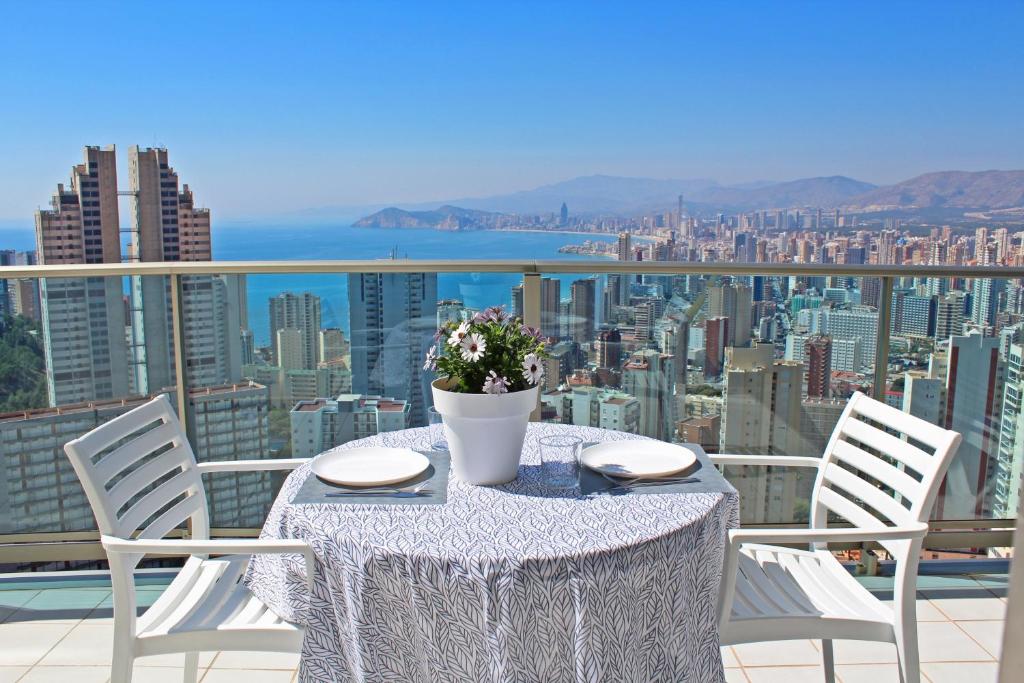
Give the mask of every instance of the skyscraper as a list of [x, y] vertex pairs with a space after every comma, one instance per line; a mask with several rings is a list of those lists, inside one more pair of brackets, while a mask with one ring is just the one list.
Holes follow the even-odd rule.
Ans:
[[725, 349], [728, 345], [729, 329], [730, 322], [728, 318], [719, 316], [705, 319], [705, 353], [704, 372], [705, 378], [710, 379], [721, 376], [725, 354]]
[[[51, 406], [100, 399], [122, 397], [130, 391], [122, 281], [120, 277], [90, 277], [86, 278], [47, 278], [41, 281], [40, 290], [48, 396]], [[70, 190], [59, 183], [49, 209], [37, 211], [35, 219], [38, 258], [40, 265], [98, 263], [121, 263], [115, 148], [111, 148], [85, 147], [83, 163], [72, 168]]]
[[817, 335], [807, 339], [805, 343], [805, 349], [807, 361], [807, 374], [806, 395], [810, 398], [817, 398], [822, 399], [829, 398], [830, 391], [832, 341], [830, 337], [822, 335]]
[[1019, 508], [1024, 467], [1024, 344], [1011, 344], [1007, 355], [1006, 368], [1006, 378], [1001, 411], [998, 455], [995, 469], [992, 513], [998, 518], [1012, 518]]
[[952, 336], [963, 334], [964, 328], [965, 307], [966, 295], [960, 291], [952, 291], [941, 297], [937, 302], [936, 315], [935, 338], [939, 341], [945, 340]]
[[277, 341], [277, 331], [283, 329], [295, 329], [301, 333], [303, 353], [302, 358], [302, 369], [313, 370], [320, 360], [318, 345], [319, 332], [321, 328], [321, 302], [319, 297], [308, 292], [297, 294], [285, 292], [269, 299], [269, 315], [273, 360], [274, 364], [280, 365], [281, 357]]
[[675, 420], [673, 394], [674, 379], [673, 356], [650, 349], [636, 352], [624, 366], [622, 382], [623, 390], [637, 399], [640, 403], [640, 417], [639, 434], [662, 440], [671, 441], [674, 433]]
[[574, 281], [571, 286], [570, 329], [570, 338], [579, 344], [586, 344], [594, 339], [596, 319], [596, 278], [588, 278]]
[[422, 369], [424, 355], [432, 343], [437, 313], [437, 273], [364, 273], [348, 275], [348, 293], [351, 328], [351, 364], [353, 389], [354, 393], [392, 397], [409, 404], [409, 425], [414, 426], [426, 425], [426, 408], [431, 404], [430, 378]]
[[616, 369], [619, 367], [622, 347], [621, 340], [621, 333], [616, 329], [602, 330], [598, 333], [598, 338], [595, 345], [597, 354], [597, 366], [600, 368], [609, 368]]
[[[179, 188], [179, 176], [170, 165], [166, 148], [142, 149], [133, 145], [129, 150], [129, 177], [133, 207], [130, 258], [141, 261], [212, 261], [210, 211], [195, 206], [194, 196], [187, 184]], [[245, 316], [245, 277], [233, 275], [199, 275], [181, 277], [184, 351], [187, 384], [193, 388], [222, 385], [237, 382], [241, 378], [243, 320]], [[164, 276], [136, 276], [131, 278], [132, 318], [132, 356], [135, 388], [141, 393], [155, 392], [173, 384], [175, 379], [170, 279]]]
[[749, 345], [751, 337], [752, 292], [746, 285], [731, 283], [712, 286], [708, 288], [708, 317], [724, 317], [729, 319], [729, 330], [726, 346], [744, 347]]
[[568, 224], [569, 216], [567, 204], [563, 202], [560, 208], [560, 212], [559, 223], [560, 226], [567, 226]]
[[561, 300], [560, 292], [561, 282], [558, 278], [545, 277], [541, 279], [541, 330], [547, 337], [560, 337], [559, 312]]
[[946, 384], [945, 427], [963, 434], [963, 441], [948, 471], [936, 505], [935, 516], [942, 519], [969, 518], [991, 513], [990, 488], [998, 445], [999, 426], [1004, 370], [998, 355], [998, 339], [974, 333], [966, 336], [954, 336], [950, 338], [946, 368]]

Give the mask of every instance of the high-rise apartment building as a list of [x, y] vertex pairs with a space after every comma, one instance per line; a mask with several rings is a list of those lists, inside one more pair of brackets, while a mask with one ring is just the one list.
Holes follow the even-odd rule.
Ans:
[[339, 395], [334, 399], [319, 398], [296, 403], [289, 413], [291, 427], [293, 457], [312, 457], [340, 444], [386, 432], [397, 431], [409, 427], [409, 409], [408, 402], [391, 398], [348, 393]]
[[998, 355], [998, 339], [975, 334], [950, 337], [946, 367], [946, 382], [944, 415], [946, 428], [959, 432], [963, 437], [960, 447], [948, 471], [936, 505], [936, 517], [946, 519], [962, 519], [991, 514], [991, 487], [998, 445], [1001, 402], [1003, 395], [1003, 366]]
[[[147, 396], [63, 405], [58, 407], [0, 415], [0, 533], [84, 531], [95, 528], [94, 516], [79, 482], [62, 447], [66, 442], [148, 401]], [[187, 428], [197, 461], [250, 459], [269, 453], [268, 395], [266, 387], [251, 383], [194, 389], [189, 392]], [[270, 478], [259, 472], [219, 474], [204, 481], [211, 510], [211, 521], [214, 526], [236, 528], [259, 527], [275, 492]], [[177, 407], [177, 403], [171, 390], [171, 405]]]
[[561, 297], [560, 292], [561, 282], [559, 278], [543, 277], [541, 281], [541, 313], [540, 324], [542, 333], [549, 337], [560, 337], [560, 327], [559, 322]]
[[430, 377], [422, 370], [424, 356], [433, 341], [437, 311], [437, 273], [364, 273], [348, 275], [348, 293], [351, 328], [351, 363], [353, 392], [362, 394], [394, 397], [409, 404], [409, 422], [411, 426], [421, 426], [427, 423], [426, 409], [431, 403]]
[[327, 328], [319, 331], [318, 336], [318, 357], [321, 363], [328, 362], [341, 359], [348, 355], [349, 349], [349, 345], [345, 338], [344, 333], [339, 328]]
[[750, 345], [751, 335], [752, 292], [749, 287], [742, 284], [731, 283], [713, 286], [708, 288], [708, 317], [725, 317], [729, 319], [727, 346], [744, 347]]
[[598, 331], [598, 336], [595, 348], [597, 359], [597, 367], [602, 368], [611, 368], [616, 369], [620, 366], [620, 362], [622, 351], [622, 344], [621, 333], [616, 329]]
[[832, 338], [822, 335], [816, 335], [808, 339], [805, 343], [805, 353], [807, 360], [807, 372], [806, 395], [810, 398], [827, 399], [830, 395], [832, 356]]
[[705, 346], [704, 374], [707, 379], [716, 378], [722, 374], [725, 352], [728, 345], [730, 321], [727, 317], [710, 317], [705, 320], [704, 336]]
[[992, 512], [998, 518], [1013, 518], [1019, 509], [1024, 465], [1024, 344], [1015, 343], [1010, 345], [1006, 358], [1006, 377], [1001, 411], [998, 453], [995, 470]]
[[318, 343], [321, 326], [321, 304], [320, 297], [308, 292], [297, 294], [285, 292], [269, 299], [269, 315], [273, 362], [279, 366], [281, 362], [280, 350], [277, 343], [277, 331], [284, 329], [297, 330], [301, 336], [302, 358], [302, 369], [314, 370], [320, 360]]
[[595, 335], [597, 282], [596, 278], [588, 278], [574, 281], [571, 286], [570, 327], [570, 338], [577, 343], [584, 344], [593, 341]]
[[936, 340], [941, 341], [947, 340], [952, 336], [958, 336], [963, 334], [964, 330], [966, 295], [960, 291], [951, 291], [938, 299], [936, 307], [936, 323], [934, 336]]
[[675, 423], [673, 390], [674, 386], [674, 359], [672, 355], [648, 349], [634, 353], [630, 360], [623, 366], [622, 386], [624, 392], [636, 398], [640, 403], [640, 419], [639, 434], [662, 440], [670, 441], [675, 433], [674, 427]]
[[[62, 404], [124, 397], [130, 389], [122, 279], [118, 277], [90, 277], [86, 278], [45, 278], [40, 284], [43, 341], [46, 363], [48, 397], [52, 407]], [[70, 189], [59, 183], [49, 210], [38, 210], [35, 217], [38, 260], [41, 265], [99, 263], [121, 263], [121, 255], [115, 148], [85, 147], [83, 163], [72, 168]]]
[[[210, 210], [197, 207], [188, 184], [179, 188], [179, 176], [169, 164], [167, 149], [129, 148], [129, 178], [133, 209], [129, 258], [139, 261], [208, 261], [212, 259]], [[241, 347], [246, 305], [244, 276], [199, 275], [181, 277], [182, 332], [187, 386], [198, 388], [235, 382], [240, 379], [243, 356]], [[131, 278], [133, 382], [139, 393], [155, 392], [176, 382], [170, 280], [164, 276], [136, 276]]]

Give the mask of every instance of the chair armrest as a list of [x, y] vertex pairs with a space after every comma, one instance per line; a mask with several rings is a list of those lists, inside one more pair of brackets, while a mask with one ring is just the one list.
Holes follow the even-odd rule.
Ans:
[[753, 455], [710, 454], [708, 456], [712, 463], [718, 465], [778, 466], [807, 467], [818, 468], [821, 462], [821, 458], [793, 456]]
[[107, 552], [142, 555], [245, 554], [278, 554], [289, 553], [302, 554], [305, 562], [307, 584], [312, 592], [313, 586], [313, 571], [315, 563], [312, 547], [306, 542], [299, 539], [151, 539], [130, 540], [101, 534], [101, 543]]
[[292, 470], [311, 460], [310, 458], [298, 458], [294, 459], [237, 460], [230, 461], [211, 461], [198, 463], [197, 467], [200, 473], [254, 471], [287, 470]]
[[778, 529], [731, 529], [728, 536], [730, 545], [737, 546], [747, 543], [818, 543], [841, 542], [859, 542], [885, 540], [906, 540], [924, 537], [930, 528], [923, 522], [905, 526], [869, 528], [814, 528]]

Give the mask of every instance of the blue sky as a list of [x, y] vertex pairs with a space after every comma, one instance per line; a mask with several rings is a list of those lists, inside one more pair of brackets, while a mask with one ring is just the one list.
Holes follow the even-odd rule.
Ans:
[[1024, 168], [1024, 53], [1018, 30], [1024, 22], [1024, 2], [852, 2], [736, 2], [726, 3], [266, 3], [8, 3], [0, 33], [0, 219], [28, 219], [79, 159], [83, 144], [163, 145], [201, 202], [225, 220], [333, 205], [423, 201], [501, 193], [591, 173], [677, 178], [710, 177], [726, 183], [840, 174], [883, 184], [938, 169]]

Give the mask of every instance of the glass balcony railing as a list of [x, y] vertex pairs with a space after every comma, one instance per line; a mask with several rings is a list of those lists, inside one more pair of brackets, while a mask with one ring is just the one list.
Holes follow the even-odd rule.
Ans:
[[[934, 530], [925, 544], [937, 554], [1000, 556], [1011, 542], [1024, 459], [1024, 269], [658, 262], [396, 261], [159, 263], [0, 268], [0, 279], [19, 282], [22, 312], [2, 321], [3, 394], [0, 398], [0, 446], [4, 475], [0, 492], [0, 565], [10, 571], [88, 566], [102, 561], [92, 513], [63, 451], [63, 444], [161, 392], [172, 396], [199, 461], [311, 456], [340, 443], [389, 430], [426, 425], [431, 397], [422, 359], [437, 326], [497, 303], [541, 329], [550, 339], [540, 419], [634, 432], [665, 441], [699, 443], [707, 452], [820, 456], [849, 395], [859, 390], [965, 435], [934, 510]], [[740, 492], [744, 525], [806, 523], [813, 476], [784, 468], [736, 468], [725, 473]], [[213, 525], [223, 535], [256, 534], [282, 481], [280, 474], [222, 473], [206, 477]]]

